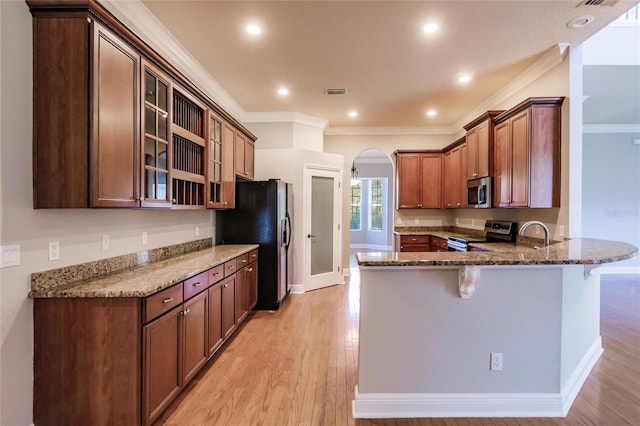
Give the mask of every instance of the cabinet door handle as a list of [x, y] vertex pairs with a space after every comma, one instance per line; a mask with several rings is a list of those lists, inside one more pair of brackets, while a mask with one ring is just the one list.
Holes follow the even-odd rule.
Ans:
[[168, 297], [162, 300], [163, 305], [164, 304], [172, 302], [174, 300], [173, 297]]
[[190, 313], [190, 309], [185, 309], [187, 310], [182, 311], [182, 315], [185, 316], [186, 316]]
[[193, 283], [193, 287], [197, 287], [202, 286], [203, 283], [201, 282], [196, 282], [198, 283]]
[[224, 284], [223, 287], [226, 288], [228, 287], [228, 284]]
[[245, 271], [248, 272], [252, 272], [253, 270], [253, 268], [246, 268]]

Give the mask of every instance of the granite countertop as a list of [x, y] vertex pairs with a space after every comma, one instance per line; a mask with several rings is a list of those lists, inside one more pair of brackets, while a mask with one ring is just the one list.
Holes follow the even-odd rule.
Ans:
[[599, 264], [620, 261], [634, 257], [638, 253], [638, 248], [630, 244], [621, 242], [582, 238], [578, 238], [556, 243], [545, 248], [535, 249], [528, 246], [506, 243], [473, 243], [472, 245], [489, 251], [451, 252], [383, 252], [357, 253], [356, 257], [360, 266], [453, 266], [476, 265], [558, 265], [581, 264]]
[[32, 274], [32, 290], [29, 294], [29, 298], [92, 298], [115, 297], [145, 297], [250, 251], [259, 247], [256, 243], [246, 245], [223, 245], [206, 248], [200, 250], [129, 268], [117, 272], [104, 275], [99, 274], [92, 278], [74, 280], [73, 273], [68, 272], [74, 267], [37, 273], [41, 276], [48, 274], [47, 281], [39, 277], [40, 282], [36, 283]]

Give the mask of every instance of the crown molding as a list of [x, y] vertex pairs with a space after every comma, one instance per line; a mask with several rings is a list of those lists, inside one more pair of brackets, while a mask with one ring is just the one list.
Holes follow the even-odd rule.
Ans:
[[516, 77], [478, 105], [471, 111], [461, 118], [453, 127], [456, 128], [461, 128], [467, 123], [487, 111], [495, 108], [495, 106], [508, 99], [564, 61], [568, 52], [569, 44], [565, 43], [560, 43], [546, 51], [541, 57]]
[[324, 135], [365, 135], [369, 136], [374, 135], [452, 135], [460, 130], [453, 126], [447, 127], [348, 127], [330, 127], [325, 130]]
[[328, 126], [328, 121], [324, 119], [297, 112], [245, 112], [244, 117], [244, 121], [247, 123], [273, 123], [282, 122], [302, 124], [324, 129]]
[[162, 56], [230, 114], [242, 122], [246, 113], [242, 107], [223, 87], [188, 51], [140, 0], [119, 1], [115, 0], [97, 0], [102, 5], [133, 32]]
[[605, 134], [610, 133], [640, 133], [640, 124], [583, 124], [583, 133], [601, 133]]

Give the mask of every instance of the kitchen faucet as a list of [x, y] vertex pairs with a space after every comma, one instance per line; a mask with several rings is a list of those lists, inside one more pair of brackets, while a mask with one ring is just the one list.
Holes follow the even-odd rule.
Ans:
[[524, 232], [529, 226], [534, 225], [538, 225], [542, 227], [544, 231], [544, 247], [550, 246], [549, 245], [549, 230], [547, 226], [543, 223], [539, 221], [533, 220], [532, 221], [528, 221], [523, 224], [520, 228], [518, 233], [520, 234], [518, 235], [524, 235]]

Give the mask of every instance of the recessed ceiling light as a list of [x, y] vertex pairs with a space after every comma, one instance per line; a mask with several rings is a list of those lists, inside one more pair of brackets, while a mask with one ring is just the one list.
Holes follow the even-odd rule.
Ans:
[[354, 118], [358, 116], [358, 112], [354, 110], [353, 110], [348, 113], [348, 115], [349, 117]]
[[466, 74], [462, 74], [458, 76], [458, 82], [461, 83], [467, 83], [471, 81], [472, 79], [472, 77], [470, 75]]
[[437, 23], [432, 22], [424, 25], [422, 29], [424, 33], [434, 33], [438, 31], [439, 27]]
[[261, 34], [262, 30], [260, 26], [256, 24], [250, 24], [246, 26], [246, 32], [252, 35], [257, 35]]
[[435, 117], [437, 115], [437, 111], [433, 109], [431, 109], [426, 112], [427, 117], [428, 116], [431, 117]]
[[282, 96], [286, 96], [289, 95], [289, 90], [287, 88], [283, 87], [282, 87], [277, 90], [277, 93]]
[[568, 28], [577, 29], [586, 26], [595, 20], [595, 17], [591, 15], [586, 15], [573, 19], [567, 23]]

